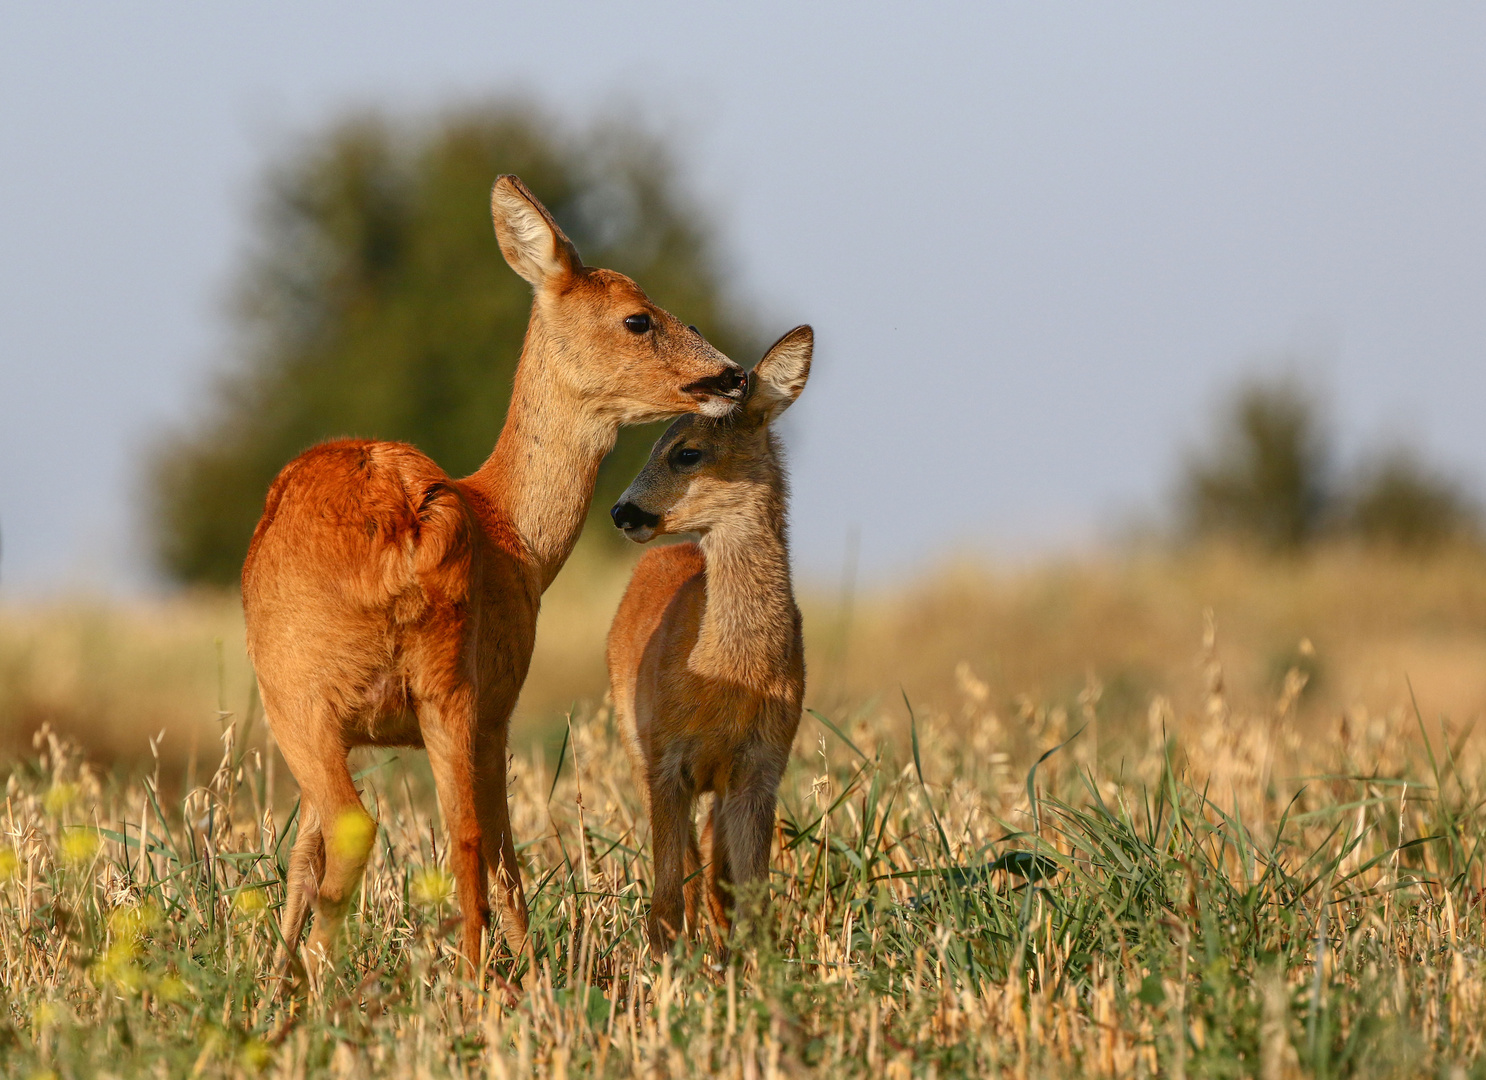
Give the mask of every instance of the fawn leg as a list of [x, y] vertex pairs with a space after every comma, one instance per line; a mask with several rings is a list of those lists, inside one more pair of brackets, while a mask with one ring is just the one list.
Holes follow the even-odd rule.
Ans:
[[688, 807], [687, 820], [688, 834], [684, 862], [683, 884], [685, 927], [687, 935], [694, 934], [700, 926], [699, 917], [699, 909], [705, 884], [703, 876], [701, 855], [692, 814]]
[[706, 898], [713, 925], [712, 937], [721, 962], [726, 964], [728, 956], [727, 940], [731, 929], [731, 902], [732, 876], [725, 839], [717, 823], [723, 794], [715, 794], [702, 837], [702, 849], [706, 859]]
[[676, 937], [686, 930], [685, 915], [684, 879], [693, 829], [691, 821], [692, 791], [677, 778], [667, 777], [651, 784], [650, 807], [655, 878], [648, 924], [652, 954], [658, 958], [668, 952]]
[[733, 888], [726, 890], [731, 894], [737, 887], [760, 881], [767, 883], [770, 851], [774, 826], [778, 782], [781, 769], [750, 769], [720, 801], [716, 829], [720, 831], [726, 855], [726, 868]]

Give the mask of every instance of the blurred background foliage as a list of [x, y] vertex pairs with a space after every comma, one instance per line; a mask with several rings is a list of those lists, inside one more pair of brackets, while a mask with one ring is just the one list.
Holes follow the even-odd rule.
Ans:
[[[726, 288], [713, 235], [703, 214], [683, 194], [663, 141], [631, 121], [609, 120], [575, 133], [521, 102], [497, 102], [421, 122], [397, 121], [377, 113], [358, 114], [304, 138], [265, 173], [258, 198], [253, 245], [236, 274], [227, 361], [198, 420], [169, 434], [154, 448], [148, 472], [148, 521], [158, 566], [174, 582], [234, 586], [268, 486], [280, 468], [305, 448], [328, 437], [361, 436], [411, 442], [456, 476], [472, 472], [492, 449], [502, 425], [530, 308], [530, 287], [503, 263], [489, 219], [489, 188], [498, 173], [518, 173], [550, 209], [589, 264], [617, 269], [634, 277], [655, 301], [701, 329], [720, 350], [748, 365], [764, 340]], [[625, 431], [601, 472], [594, 507], [606, 507], [641, 464], [656, 431]]]
[[1190, 452], [1183, 463], [1176, 506], [1182, 537], [1248, 541], [1273, 552], [1293, 552], [1321, 541], [1354, 541], [1414, 553], [1452, 543], [1480, 544], [1483, 535], [1481, 511], [1465, 483], [1426, 461], [1416, 449], [1403, 443], [1370, 449], [1352, 469], [1342, 469], [1327, 420], [1326, 402], [1318, 390], [1291, 373], [1252, 377], [1233, 388], [1220, 406], [1214, 438], [1209, 446]]
[[[707, 214], [687, 198], [663, 141], [636, 123], [611, 119], [577, 131], [509, 100], [414, 121], [364, 112], [306, 134], [264, 172], [233, 293], [222, 369], [192, 420], [155, 444], [144, 509], [159, 566], [174, 581], [208, 588], [138, 603], [54, 602], [0, 606], [0, 755], [24, 751], [43, 722], [80, 739], [93, 754], [133, 761], [163, 728], [178, 765], [216, 737], [218, 714], [255, 714], [236, 586], [244, 553], [271, 478], [301, 450], [321, 439], [353, 434], [413, 442], [456, 476], [476, 469], [501, 428], [530, 307], [530, 288], [503, 263], [489, 222], [488, 191], [497, 173], [519, 173], [554, 212], [589, 263], [621, 269], [736, 359], [751, 364], [767, 339], [732, 291]], [[1306, 674], [1305, 723], [1330, 721], [1344, 708], [1386, 711], [1407, 699], [1406, 672], [1451, 716], [1478, 717], [1486, 708], [1486, 545], [1473, 492], [1408, 445], [1380, 445], [1343, 455], [1334, 436], [1327, 397], [1310, 381], [1284, 372], [1254, 375], [1222, 393], [1205, 442], [1173, 457], [1180, 478], [1171, 512], [1127, 542], [1075, 557], [1052, 548], [1028, 567], [997, 567], [988, 558], [924, 568], [900, 580], [846, 572], [839, 594], [800, 580], [811, 660], [811, 703], [843, 716], [909, 692], [924, 715], [961, 716], [966, 696], [996, 704], [1010, 724], [1026, 722], [1029, 700], [1078, 716], [1098, 698], [1106, 746], [1125, 728], [1140, 733], [1157, 693], [1194, 714], [1204, 708], [1203, 670], [1191, 662], [1210, 610], [1224, 629], [1227, 686], [1260, 701], [1296, 668]], [[629, 574], [626, 558], [574, 558], [544, 599], [542, 630], [517, 715], [518, 741], [561, 738], [568, 708], [605, 693], [604, 636]], [[640, 466], [655, 430], [626, 431], [601, 473], [594, 507], [601, 513]], [[639, 554], [603, 520], [588, 532], [585, 548]], [[941, 550], [932, 512], [922, 534], [923, 551]]]
[[[735, 359], [750, 364], [767, 338], [728, 286], [708, 217], [685, 196], [664, 141], [632, 120], [612, 118], [575, 132], [521, 101], [504, 101], [415, 121], [362, 112], [305, 136], [264, 172], [248, 248], [235, 275], [226, 361], [197, 419], [163, 437], [149, 460], [146, 515], [158, 565], [169, 579], [186, 584], [234, 586], [266, 489], [280, 468], [302, 450], [326, 437], [363, 436], [412, 442], [454, 476], [472, 472], [490, 451], [501, 428], [529, 311], [530, 289], [503, 262], [489, 222], [488, 187], [499, 172], [517, 172], [548, 205], [590, 264], [620, 269]], [[1183, 456], [1175, 506], [1180, 541], [1235, 540], [1281, 554], [1340, 539], [1413, 552], [1482, 537], [1481, 512], [1466, 486], [1405, 445], [1374, 449], [1348, 470], [1340, 466], [1322, 393], [1292, 373], [1253, 376], [1231, 388], [1221, 404], [1211, 443]], [[601, 512], [640, 466], [656, 430], [627, 429], [601, 471], [594, 506]]]

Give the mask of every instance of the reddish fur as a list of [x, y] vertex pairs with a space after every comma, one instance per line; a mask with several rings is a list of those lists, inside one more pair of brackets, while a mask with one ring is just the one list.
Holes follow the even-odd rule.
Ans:
[[[653, 951], [666, 952], [678, 933], [695, 931], [703, 884], [697, 873], [705, 858], [706, 898], [720, 939], [730, 928], [733, 887], [766, 879], [777, 789], [800, 721], [805, 677], [802, 628], [790, 581], [786, 540], [786, 482], [769, 423], [803, 388], [813, 339], [806, 327], [784, 337], [758, 366], [766, 383], [736, 418], [712, 422], [684, 417], [658, 442], [647, 465], [623, 498], [659, 519], [656, 532], [702, 532], [702, 541], [654, 549], [639, 562], [616, 614], [608, 640], [608, 663], [614, 707], [637, 780], [645, 794], [652, 829], [655, 877], [649, 928]], [[715, 797], [700, 845], [693, 824], [693, 800], [708, 791]], [[672, 449], [705, 447], [704, 465], [684, 470], [672, 463]]]
[[[349, 439], [314, 447], [287, 465], [271, 487], [245, 563], [242, 588], [249, 643], [269, 722], [304, 796], [300, 831], [291, 858], [282, 929], [289, 961], [313, 905], [312, 960], [328, 954], [370, 851], [339, 838], [369, 835], [371, 824], [347, 768], [347, 750], [364, 745], [426, 746], [446, 823], [463, 925], [462, 952], [471, 967], [479, 962], [483, 929], [488, 924], [487, 867], [496, 868], [505, 939], [514, 954], [526, 949], [527, 915], [505, 798], [507, 727], [532, 654], [541, 595], [569, 554], [587, 511], [597, 467], [620, 424], [709, 406], [717, 394], [687, 388], [737, 369], [616, 272], [585, 268], [545, 211], [514, 178], [502, 178], [495, 190], [496, 229], [508, 261], [535, 285], [533, 311], [505, 427], [491, 458], [469, 478], [452, 479], [419, 450], [404, 444]], [[625, 315], [649, 312], [654, 331], [638, 336], [623, 329]], [[526, 215], [522, 233], [503, 214]]]

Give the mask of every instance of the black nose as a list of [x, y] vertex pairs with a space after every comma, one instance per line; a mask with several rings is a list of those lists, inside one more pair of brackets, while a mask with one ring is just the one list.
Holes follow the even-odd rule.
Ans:
[[616, 526], [623, 530], [645, 527], [653, 528], [659, 525], [660, 519], [657, 515], [646, 512], [632, 502], [619, 502], [611, 509], [611, 516]]
[[684, 388], [691, 393], [708, 393], [731, 397], [738, 396], [747, 385], [747, 373], [741, 368], [734, 366], [717, 375], [691, 383]]

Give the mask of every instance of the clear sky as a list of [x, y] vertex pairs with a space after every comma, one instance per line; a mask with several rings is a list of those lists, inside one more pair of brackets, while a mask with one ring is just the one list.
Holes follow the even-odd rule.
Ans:
[[802, 4], [170, 2], [0, 4], [0, 590], [31, 593], [80, 585], [135, 591], [150, 584], [134, 509], [141, 450], [162, 421], [188, 414], [224, 349], [222, 305], [260, 167], [289, 141], [348, 107], [371, 104], [409, 115], [492, 93], [523, 91], [576, 123], [635, 106], [671, 135], [694, 192], [717, 216], [732, 270], [772, 327], [812, 321], [819, 337], [816, 372], [791, 425], [797, 563], [808, 573], [834, 577], [855, 524], [867, 573], [904, 572], [954, 547], [1021, 556], [1086, 542], [1130, 508], [1158, 504], [1180, 446], [1201, 440], [1215, 395], [1245, 369], [1297, 357], [1333, 393], [1344, 444], [1405, 438], [1479, 485], [1486, 476], [1486, 5], [1442, 3], [807, 5]]

